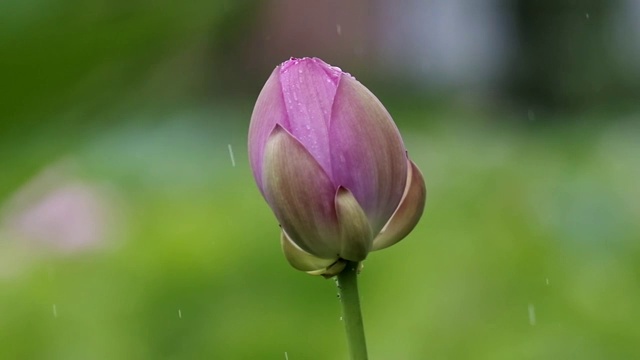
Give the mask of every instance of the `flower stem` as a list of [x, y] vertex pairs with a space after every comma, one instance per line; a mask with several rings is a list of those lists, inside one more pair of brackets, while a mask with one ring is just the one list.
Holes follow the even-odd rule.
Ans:
[[348, 344], [351, 360], [368, 360], [366, 344], [357, 283], [358, 268], [359, 266], [358, 262], [353, 262], [347, 261], [345, 269], [337, 275], [337, 283], [339, 295], [342, 307], [342, 319], [345, 325]]

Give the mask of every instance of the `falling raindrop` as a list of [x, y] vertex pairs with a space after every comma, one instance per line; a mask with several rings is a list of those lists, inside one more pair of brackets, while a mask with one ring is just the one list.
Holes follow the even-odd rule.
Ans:
[[528, 306], [529, 323], [533, 326], [536, 325], [536, 318], [535, 309], [534, 305], [530, 303]]
[[535, 119], [535, 114], [533, 110], [531, 109], [529, 109], [527, 114], [529, 121], [534, 121]]
[[285, 360], [288, 360], [288, 353], [287, 352], [283, 353], [285, 354]]
[[182, 314], [181, 309], [178, 309], [178, 315], [180, 319], [182, 318]]
[[336, 30], [338, 35], [340, 36], [341, 34], [341, 26], [340, 24], [336, 24]]
[[54, 318], [57, 318], [58, 314], [57, 313], [57, 308], [56, 304], [53, 304], [52, 307], [53, 314]]
[[589, 13], [586, 13], [585, 16], [587, 20], [591, 17], [590, 16]]
[[228, 144], [228, 148], [230, 157], [231, 159], [232, 167], [235, 167], [236, 165], [234, 155], [231, 144]]

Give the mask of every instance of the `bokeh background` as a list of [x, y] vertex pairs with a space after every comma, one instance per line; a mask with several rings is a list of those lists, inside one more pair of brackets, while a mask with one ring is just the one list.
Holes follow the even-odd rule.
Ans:
[[289, 57], [316, 56], [355, 75], [381, 99], [397, 122], [412, 158], [424, 172], [429, 192], [425, 216], [412, 234], [396, 246], [370, 256], [359, 279], [371, 359], [640, 359], [640, 21], [640, 1], [568, 0], [294, 1], [210, 1], [2, 0], [0, 10], [0, 359], [346, 359], [346, 347], [334, 282], [292, 270], [281, 255], [278, 225], [253, 183], [246, 155], [246, 135], [253, 104], [272, 68]]

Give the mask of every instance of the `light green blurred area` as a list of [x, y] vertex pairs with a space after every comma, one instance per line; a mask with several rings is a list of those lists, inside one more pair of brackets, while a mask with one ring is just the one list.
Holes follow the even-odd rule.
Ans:
[[[225, 34], [216, 28], [226, 12], [238, 11], [239, 3], [211, 2], [211, 6], [121, 3], [123, 7], [69, 2], [66, 8], [52, 2], [27, 3], [12, 1], [0, 5], [3, 22], [0, 64], [4, 71], [0, 152], [0, 359], [345, 359], [347, 353], [334, 282], [292, 270], [280, 252], [278, 225], [254, 184], [246, 156], [246, 132], [254, 98], [208, 97], [198, 73], [207, 34]], [[425, 216], [410, 236], [394, 247], [369, 255], [360, 278], [365, 325], [372, 359], [631, 359], [639, 357], [640, 311], [640, 224], [640, 150], [638, 122], [617, 112], [595, 111], [559, 116], [558, 123], [540, 127], [509, 125], [508, 114], [502, 119], [463, 109], [437, 108], [418, 102], [411, 106], [381, 96], [399, 125], [410, 155], [423, 171], [429, 189]], [[13, 205], [24, 191], [51, 172], [98, 190], [110, 221], [93, 245], [66, 248], [51, 242], [33, 242], [16, 235], [14, 216], [27, 208]]]

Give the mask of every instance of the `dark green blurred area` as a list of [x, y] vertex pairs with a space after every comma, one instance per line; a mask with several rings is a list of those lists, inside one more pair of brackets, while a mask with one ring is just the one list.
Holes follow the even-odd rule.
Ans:
[[[262, 63], [262, 53], [249, 51], [256, 40], [271, 38], [259, 32], [272, 2], [240, 2], [97, 1], [27, 2], [8, 0], [0, 5], [0, 359], [346, 359], [346, 348], [334, 282], [292, 270], [280, 252], [278, 225], [254, 184], [246, 157], [246, 133], [254, 100], [274, 63]], [[553, 64], [516, 74], [499, 92], [506, 102], [469, 100], [458, 94], [426, 92], [355, 60], [352, 70], [338, 63], [376, 93], [397, 121], [410, 154], [425, 175], [429, 194], [425, 215], [413, 233], [398, 245], [370, 256], [359, 279], [371, 359], [634, 359], [639, 357], [640, 319], [640, 186], [640, 106], [633, 101], [637, 87], [634, 76], [612, 75], [595, 64], [591, 55], [598, 28], [581, 33], [585, 53], [571, 52], [570, 73], [559, 71]], [[90, 244], [66, 244], [64, 237], [33, 235], [20, 222], [41, 201], [68, 184], [82, 187], [105, 213], [105, 228], [80, 238], [93, 240]], [[565, 57], [560, 50], [544, 59], [546, 38], [539, 22], [530, 19], [528, 31], [539, 35], [539, 63]], [[597, 92], [580, 92], [586, 72], [606, 82]], [[543, 16], [573, 9], [528, 9], [526, 2], [518, 2], [517, 12]], [[60, 219], [75, 230], [73, 200]], [[593, 2], [592, 19], [607, 7]], [[307, 54], [331, 60], [333, 53]]]

